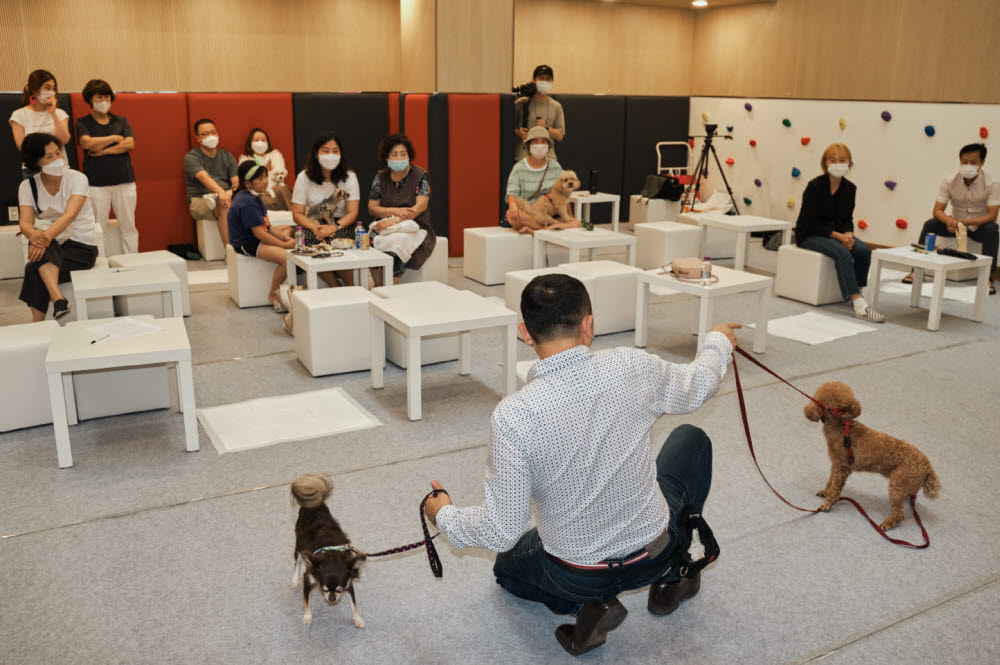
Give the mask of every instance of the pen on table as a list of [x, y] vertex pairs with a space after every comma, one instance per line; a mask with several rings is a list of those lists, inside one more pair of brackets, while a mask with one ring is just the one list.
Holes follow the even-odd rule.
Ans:
[[93, 340], [89, 343], [93, 344], [97, 342], [107, 338], [111, 336], [110, 334], [107, 334], [103, 336]]
[[110, 271], [113, 272], [126, 272], [133, 271], [136, 269], [130, 268], [114, 268]]

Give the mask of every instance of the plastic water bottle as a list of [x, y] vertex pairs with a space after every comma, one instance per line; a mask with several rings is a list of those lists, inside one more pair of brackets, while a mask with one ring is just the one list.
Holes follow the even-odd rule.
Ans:
[[700, 286], [708, 286], [711, 281], [711, 272], [712, 268], [709, 257], [703, 257], [703, 262], [701, 268], [701, 277], [699, 283]]
[[303, 228], [300, 226], [296, 226], [296, 229], [294, 233], [295, 247], [296, 251], [300, 252], [304, 250], [305, 246], [305, 236]]
[[356, 224], [356, 234], [355, 232], [356, 248], [358, 249], [362, 249], [362, 237], [365, 233], [365, 231], [362, 223], [359, 219]]

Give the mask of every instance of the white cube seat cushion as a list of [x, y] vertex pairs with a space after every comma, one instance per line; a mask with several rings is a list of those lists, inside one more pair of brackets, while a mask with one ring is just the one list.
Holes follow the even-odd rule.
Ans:
[[593, 279], [593, 285], [587, 289], [591, 296], [591, 303], [594, 320], [595, 335], [609, 334], [635, 329], [637, 276], [641, 269], [614, 261], [599, 260], [597, 261], [566, 264], [559, 267], [572, 276], [582, 280], [586, 277]]
[[[373, 288], [371, 293], [380, 298], [404, 298], [425, 300], [428, 307], [434, 307], [434, 300], [443, 293], [451, 293], [459, 291], [439, 281], [428, 281]], [[439, 335], [423, 336], [421, 340], [421, 366], [450, 361], [458, 360], [458, 335], [453, 333]], [[389, 326], [385, 326], [386, 359], [404, 370], [407, 366], [407, 357], [406, 340], [403, 335]]]
[[839, 302], [843, 300], [839, 286], [834, 261], [830, 258], [818, 252], [801, 248], [793, 244], [780, 246], [778, 252], [777, 269], [775, 285], [775, 295], [814, 305], [822, 305]]
[[[573, 273], [569, 268], [578, 264], [565, 264], [561, 266], [508, 272], [505, 279], [505, 306], [518, 314], [518, 322], [524, 322], [521, 313], [521, 296], [528, 283], [537, 276], [549, 274], [569, 274], [580, 280], [584, 285], [593, 303], [597, 298], [596, 279], [592, 276], [581, 273]], [[633, 291], [633, 309], [635, 296]], [[521, 337], [520, 330], [517, 335]]]
[[670, 201], [663, 199], [646, 199], [638, 195], [630, 195], [629, 222], [634, 225], [638, 223], [656, 222], [676, 220], [681, 210], [681, 201]]
[[494, 226], [481, 228], [464, 228], [464, 249], [463, 268], [464, 276], [486, 285], [503, 284], [507, 272], [531, 269], [533, 262], [533, 242], [531, 234], [521, 234], [511, 228]]
[[[297, 357], [313, 377], [371, 369], [369, 344], [371, 327], [368, 302], [377, 298], [364, 288], [352, 286], [336, 288], [292, 291], [291, 298], [295, 330], [294, 345]], [[352, 344], [345, 344], [343, 340], [353, 340]]]
[[229, 294], [231, 299], [241, 308], [270, 305], [269, 294], [275, 270], [277, 265], [264, 260], [253, 257], [249, 257], [235, 251], [231, 245], [226, 245], [226, 252]]
[[4, 381], [0, 381], [0, 432], [46, 424], [52, 422], [47, 380], [44, 361], [48, 351], [49, 341], [54, 331], [59, 328], [59, 324], [52, 320], [0, 327], [0, 364], [3, 368]]
[[447, 285], [448, 278], [448, 238], [441, 236], [437, 236], [433, 252], [419, 269], [407, 269], [399, 279], [399, 284], [436, 281]]
[[[179, 278], [184, 317], [191, 314], [190, 305], [187, 266], [186, 260], [166, 250], [125, 254], [110, 256], [108, 260], [111, 267], [130, 268], [149, 265], [168, 265]], [[124, 316], [134, 316], [142, 314], [149, 314], [156, 317], [163, 316], [161, 294], [149, 294], [134, 296], [120, 296], [115, 298], [115, 309], [118, 314]]]
[[[104, 318], [110, 318], [115, 316], [114, 301], [112, 296], [96, 298], [88, 298], [87, 303], [88, 320]], [[75, 308], [75, 292], [72, 283], [68, 281], [59, 285], [60, 290], [71, 306], [70, 312], [60, 320], [63, 324], [78, 320]], [[90, 270], [109, 270], [109, 262], [107, 258], [100, 256], [96, 259], [95, 266]], [[47, 311], [47, 317], [52, 318], [53, 306], [51, 302]]]
[[0, 226], [0, 279], [15, 278], [23, 278], [25, 262], [20, 238], [17, 234], [20, 230], [17, 224]]
[[226, 258], [226, 250], [223, 245], [219, 231], [217, 222], [214, 218], [210, 220], [200, 219], [196, 221], [197, 244], [199, 252], [206, 261], [211, 261], [220, 260]]
[[[948, 279], [956, 281], [965, 281], [978, 279], [978, 268], [969, 268], [961, 270], [948, 272]], [[957, 239], [953, 237], [946, 237], [938, 236], [935, 243], [935, 247], [946, 247], [957, 248]], [[981, 255], [983, 254], [981, 243], [969, 238], [967, 240], [967, 251]]]
[[633, 228], [637, 243], [636, 267], [644, 270], [656, 268], [669, 264], [675, 258], [698, 257], [700, 249], [700, 229], [687, 224], [666, 221], [635, 224]]

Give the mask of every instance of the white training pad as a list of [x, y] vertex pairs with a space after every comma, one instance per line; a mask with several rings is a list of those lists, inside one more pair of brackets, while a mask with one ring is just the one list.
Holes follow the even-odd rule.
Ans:
[[189, 286], [208, 284], [225, 284], [228, 280], [228, 273], [227, 269], [212, 269], [208, 270], [188, 271], [188, 280]]
[[261, 398], [233, 404], [198, 409], [198, 418], [219, 454], [243, 451], [291, 441], [298, 441], [375, 427], [383, 425], [375, 416], [361, 406], [340, 387], [276, 397]]
[[[903, 295], [909, 297], [913, 285], [900, 282], [902, 278], [909, 273], [882, 268], [880, 279], [880, 292]], [[976, 284], [974, 280], [967, 285], [958, 285], [954, 282], [946, 282], [943, 297], [945, 299], [971, 304], [975, 303]], [[921, 297], [931, 299], [933, 290], [933, 275], [925, 272], [925, 279], [921, 287]]]
[[[838, 339], [876, 330], [875, 326], [864, 324], [846, 318], [830, 316], [814, 312], [807, 312], [802, 314], [769, 320], [767, 324], [767, 334], [773, 335], [812, 345], [820, 344]], [[755, 323], [743, 324], [749, 328], [755, 328]]]

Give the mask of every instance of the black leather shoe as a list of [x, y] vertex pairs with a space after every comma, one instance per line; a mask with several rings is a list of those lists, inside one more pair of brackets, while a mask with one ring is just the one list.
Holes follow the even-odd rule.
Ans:
[[63, 298], [53, 302], [53, 317], [57, 320], [68, 314], [70, 310], [67, 299]]
[[660, 615], [667, 615], [677, 610], [681, 602], [692, 597], [697, 594], [700, 588], [700, 573], [693, 578], [682, 578], [679, 582], [669, 583], [661, 580], [650, 585], [647, 607], [650, 613]]
[[605, 643], [607, 633], [615, 629], [622, 624], [628, 613], [626, 609], [616, 598], [601, 602], [585, 604], [578, 614], [576, 625], [565, 624], [558, 627], [555, 632], [557, 639], [562, 647], [570, 654], [574, 656], [579, 656]]

